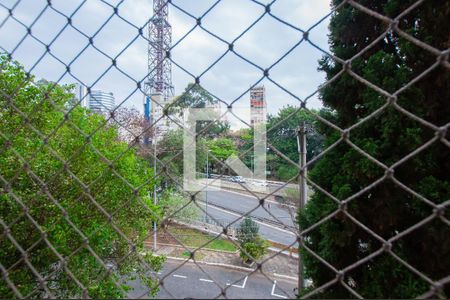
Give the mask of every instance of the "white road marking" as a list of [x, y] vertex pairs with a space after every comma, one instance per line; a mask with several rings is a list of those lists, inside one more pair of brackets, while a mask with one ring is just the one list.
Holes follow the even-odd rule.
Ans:
[[285, 299], [287, 299], [287, 297], [282, 295], [276, 294], [275, 291], [276, 286], [276, 282], [275, 280], [272, 288], [271, 295], [277, 297]]
[[234, 285], [236, 284], [231, 285], [231, 284], [229, 283], [225, 284], [228, 285], [239, 288], [244, 289], [248, 278], [248, 277], [247, 275], [244, 279], [244, 281], [242, 285]]
[[[254, 222], [266, 227], [267, 227], [283, 232], [296, 236], [296, 234], [290, 231], [266, 224], [257, 220], [253, 220]], [[234, 216], [241, 217], [242, 215], [231, 212], [230, 211], [219, 208], [210, 204], [209, 204], [208, 208], [210, 208], [218, 210], [229, 214]], [[202, 204], [205, 202], [201, 201]]]
[[181, 278], [185, 279], [188, 277], [181, 275], [173, 274], [173, 277]]
[[200, 278], [199, 280], [205, 282], [213, 283], [215, 281], [212, 280]]

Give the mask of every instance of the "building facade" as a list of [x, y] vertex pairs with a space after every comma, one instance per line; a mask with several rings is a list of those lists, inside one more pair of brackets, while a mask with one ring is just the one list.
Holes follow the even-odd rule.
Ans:
[[109, 92], [104, 92], [100, 90], [92, 90], [89, 97], [89, 108], [94, 111], [97, 112], [108, 112], [112, 111], [115, 107], [115, 99], [113, 93]]
[[79, 83], [77, 83], [75, 84], [74, 93], [77, 106], [78, 105], [84, 108], [89, 108], [89, 95], [88, 95], [86, 86], [83, 85]]
[[266, 108], [265, 87], [263, 86], [255, 86], [250, 91], [250, 125], [254, 126], [258, 124], [266, 123]]
[[162, 94], [152, 94], [151, 97], [149, 104], [150, 104], [150, 123], [153, 124], [154, 132], [156, 141], [161, 140], [166, 133], [171, 130], [175, 130], [181, 128], [178, 124], [182, 124], [183, 121], [175, 114], [170, 114], [170, 117], [164, 115], [164, 107], [168, 107], [170, 103], [177, 98], [165, 99]]

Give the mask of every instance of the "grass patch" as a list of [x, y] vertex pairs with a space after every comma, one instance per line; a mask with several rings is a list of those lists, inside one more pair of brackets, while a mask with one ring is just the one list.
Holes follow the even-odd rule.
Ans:
[[[195, 260], [202, 260], [205, 256], [205, 255], [198, 252], [195, 252], [194, 255]], [[181, 255], [181, 257], [186, 258], [190, 258], [190, 253], [188, 251], [184, 251]]]
[[[202, 246], [206, 243], [213, 239], [214, 237], [202, 232], [198, 231], [194, 229], [186, 228], [169, 228], [170, 233], [174, 235], [178, 240], [186, 246], [191, 247], [198, 247]], [[231, 242], [227, 240], [221, 239], [223, 238], [218, 238], [207, 245], [203, 248], [209, 249], [229, 251], [234, 252], [237, 250], [236, 246]]]

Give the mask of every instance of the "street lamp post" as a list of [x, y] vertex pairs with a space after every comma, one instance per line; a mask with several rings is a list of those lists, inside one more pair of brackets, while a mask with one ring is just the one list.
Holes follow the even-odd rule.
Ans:
[[[156, 150], [157, 152], [156, 140], [154, 137], [152, 140], [154, 147], [154, 162], [153, 167], [155, 184], [153, 194], [153, 202], [156, 207], [157, 201], [156, 181], [157, 170], [156, 172], [156, 165], [157, 161], [156, 156], [157, 155]], [[156, 252], [157, 248], [157, 224], [155, 220], [153, 223], [153, 251]]]
[[208, 190], [209, 172], [209, 154], [210, 150], [207, 150], [206, 163], [206, 183], [205, 200], [205, 222], [208, 223], [208, 216], [207, 212], [208, 206]]

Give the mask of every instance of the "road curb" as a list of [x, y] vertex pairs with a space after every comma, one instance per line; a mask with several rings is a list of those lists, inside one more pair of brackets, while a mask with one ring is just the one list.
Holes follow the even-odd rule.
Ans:
[[[157, 244], [166, 247], [172, 247], [184, 249], [195, 250], [200, 249], [198, 250], [203, 250], [213, 252], [228, 254], [235, 254], [239, 253], [239, 250], [234, 251], [220, 250], [208, 248], [201, 248], [189, 246], [184, 246], [173, 244], [159, 243]], [[144, 242], [147, 244], [151, 244], [151, 242]]]
[[167, 259], [175, 260], [180, 261], [185, 261], [189, 263], [195, 263], [208, 265], [213, 266], [217, 266], [224, 267], [236, 270], [244, 271], [251, 272], [249, 271], [254, 271], [255, 269], [244, 267], [226, 264], [220, 263], [216, 263], [201, 261], [195, 261], [195, 262], [191, 259], [178, 258], [178, 257], [167, 256]]
[[290, 276], [281, 274], [273, 273], [273, 275], [277, 277], [286, 279], [296, 281], [298, 281], [298, 277]]
[[[186, 259], [175, 257], [167, 256], [167, 260], [168, 259], [179, 261], [184, 261], [188, 263], [195, 263], [207, 265], [212, 266], [216, 266], [223, 267], [235, 270], [241, 271], [252, 272], [256, 269], [244, 267], [226, 264], [220, 263], [216, 263], [200, 261], [195, 261], [195, 262], [191, 259]], [[299, 279], [296, 277], [285, 275], [274, 273], [273, 273], [269, 275], [271, 275], [284, 279], [295, 281]]]
[[269, 247], [268, 250], [276, 253], [290, 257], [296, 259], [298, 259], [298, 254], [294, 253], [290, 253], [286, 250], [284, 250], [274, 247]]

